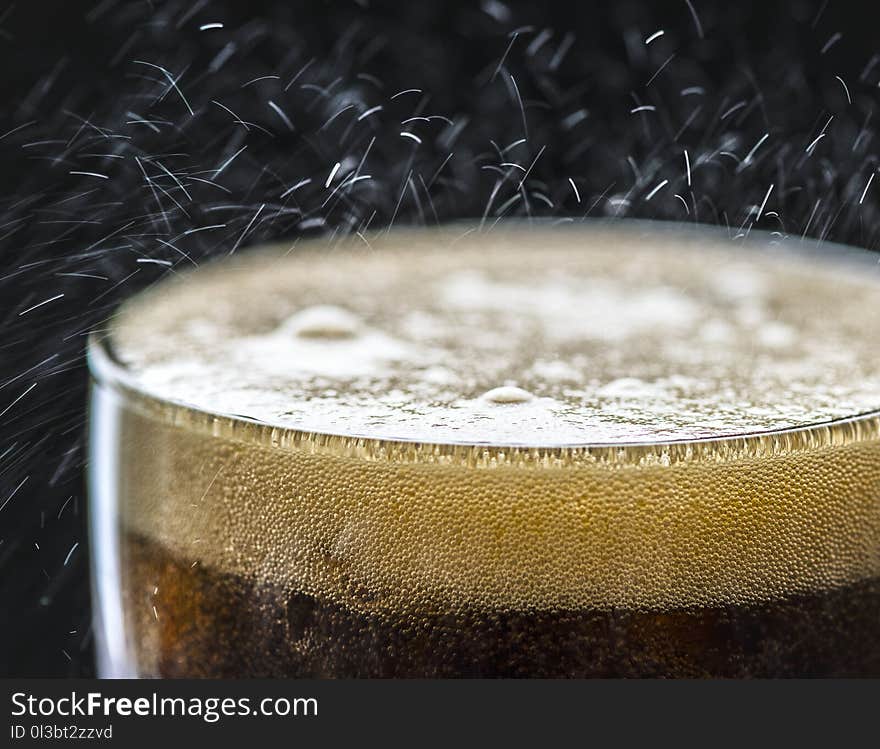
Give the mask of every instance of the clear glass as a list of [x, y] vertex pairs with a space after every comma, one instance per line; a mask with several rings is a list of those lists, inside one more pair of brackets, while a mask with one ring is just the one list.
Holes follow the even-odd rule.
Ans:
[[880, 676], [880, 412], [794, 429], [718, 439], [542, 448], [378, 440], [303, 432], [161, 400], [144, 391], [114, 358], [112, 340], [95, 336], [88, 346], [92, 376], [90, 486], [91, 535], [100, 674], [112, 677], [686, 677]]
[[[511, 449], [366, 441], [281, 430], [155, 401], [125, 386], [125, 375], [96, 340], [89, 352], [95, 380], [92, 391], [91, 519], [101, 675], [106, 676], [330, 677], [391, 676], [769, 676], [876, 675], [880, 672], [880, 582], [873, 576], [816, 591], [812, 566], [829, 560], [804, 558], [804, 538], [820, 539], [812, 548], [834, 550], [842, 569], [880, 554], [880, 418], [876, 415], [784, 433], [717, 441], [608, 448]], [[345, 570], [346, 554], [326, 539], [370, 527], [361, 563], [406, 560], [375, 592]], [[555, 608], [541, 610], [523, 601], [481, 610], [466, 605], [479, 585], [503, 603], [506, 576], [531, 577], [529, 588], [540, 601], [544, 586], [556, 594]], [[217, 523], [239, 525], [245, 575], [224, 574], [209, 563]], [[458, 551], [442, 565], [446, 590], [435, 600], [420, 600], [420, 559], [432, 560], [432, 547]], [[460, 498], [503, 495], [519, 509], [488, 524], [484, 513], [468, 515]], [[601, 529], [618, 520], [616, 501], [632, 511], [626, 532], [640, 535], [639, 547], [602, 541]], [[611, 604], [588, 610], [565, 607], [566, 588], [596, 585]], [[419, 514], [431, 492], [449, 507], [445, 518]], [[773, 544], [749, 536], [767, 525], [769, 512], [776, 515]], [[619, 566], [618, 575], [591, 582], [589, 574], [600, 563]], [[589, 559], [572, 558], [565, 549], [583, 549], [585, 538], [598, 547]], [[658, 572], [653, 558], [662, 549], [662, 558], [687, 560]], [[163, 548], [170, 535], [191, 552], [187, 557]], [[768, 573], [767, 554], [777, 562], [780, 591]], [[668, 591], [691, 591], [692, 599], [683, 606]], [[690, 516], [669, 520], [666, 501]], [[630, 587], [637, 587], [641, 603], [625, 605]], [[371, 490], [395, 501], [364, 502]], [[329, 511], [341, 519], [330, 532], [324, 520]], [[304, 549], [294, 561], [283, 552], [286, 546]], [[302, 565], [293, 575], [277, 569], [284, 564]], [[171, 516], [190, 506], [185, 520]], [[730, 577], [730, 558], [740, 572]], [[485, 579], [470, 573], [483, 566]]]

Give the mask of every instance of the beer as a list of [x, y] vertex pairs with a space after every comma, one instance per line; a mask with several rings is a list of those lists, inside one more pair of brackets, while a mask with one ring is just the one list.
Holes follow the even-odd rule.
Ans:
[[797, 243], [637, 225], [613, 226], [408, 230], [331, 243], [317, 240], [245, 253], [160, 284], [124, 304], [103, 338], [92, 341], [94, 543], [105, 646], [104, 673], [150, 676], [275, 677], [716, 677], [880, 675], [880, 272], [874, 260], [836, 246], [810, 252]]

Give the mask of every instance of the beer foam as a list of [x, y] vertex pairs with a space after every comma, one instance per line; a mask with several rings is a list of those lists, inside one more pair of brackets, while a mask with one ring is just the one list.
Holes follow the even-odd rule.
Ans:
[[849, 264], [785, 251], [785, 246], [730, 241], [715, 233], [597, 228], [583, 230], [515, 227], [488, 232], [406, 231], [370, 238], [370, 246], [332, 248], [315, 241], [289, 254], [268, 250], [208, 267], [157, 287], [124, 305], [112, 326], [112, 347], [132, 383], [150, 396], [208, 412], [241, 416], [275, 426], [310, 432], [419, 442], [543, 446], [692, 440], [796, 428], [880, 409], [880, 277], [876, 264]]

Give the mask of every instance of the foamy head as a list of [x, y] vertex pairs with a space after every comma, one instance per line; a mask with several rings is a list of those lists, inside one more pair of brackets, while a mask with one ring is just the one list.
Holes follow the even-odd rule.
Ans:
[[318, 240], [289, 252], [263, 251], [161, 285], [125, 305], [113, 324], [111, 344], [133, 385], [157, 399], [303, 431], [418, 442], [543, 446], [691, 440], [794, 428], [880, 410], [880, 270], [876, 265], [794, 254], [779, 245], [755, 246], [707, 232], [668, 232], [639, 228], [507, 229], [485, 233], [455, 229], [390, 233], [332, 249]]

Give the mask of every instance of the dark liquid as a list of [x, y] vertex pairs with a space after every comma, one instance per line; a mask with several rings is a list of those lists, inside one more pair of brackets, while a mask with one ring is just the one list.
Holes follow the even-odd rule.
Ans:
[[661, 612], [605, 611], [570, 611], [430, 613], [402, 617], [356, 613], [314, 598], [178, 561], [153, 542], [129, 538], [125, 593], [141, 675], [169, 677], [300, 677], [304, 678], [393, 677], [863, 677], [880, 675], [880, 579], [817, 594], [795, 597], [758, 606], [732, 606]]

